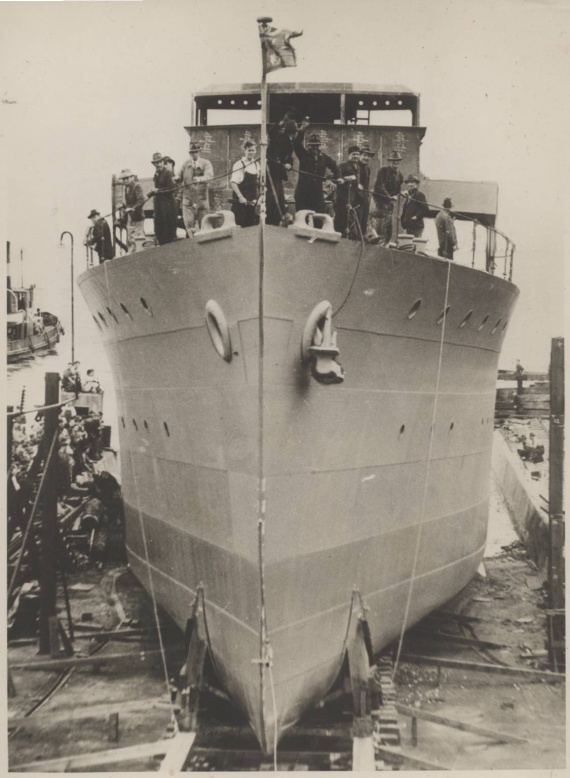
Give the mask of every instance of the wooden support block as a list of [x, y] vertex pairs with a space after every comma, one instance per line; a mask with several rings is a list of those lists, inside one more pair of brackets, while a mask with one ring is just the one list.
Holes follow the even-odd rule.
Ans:
[[141, 652], [132, 652], [117, 654], [101, 655], [97, 655], [86, 657], [77, 657], [45, 660], [23, 663], [15, 663], [10, 666], [12, 670], [61, 670], [73, 667], [74, 668], [85, 666], [100, 666], [106, 664], [123, 662], [127, 661], [133, 663], [153, 661], [161, 656], [161, 651], [157, 649]]
[[566, 678], [565, 674], [539, 670], [487, 663], [480, 663], [437, 657], [426, 656], [406, 653], [401, 655], [401, 660], [406, 662], [422, 664], [430, 664], [451, 669], [468, 670], [515, 676], [525, 677], [529, 680], [548, 680], [556, 683], [565, 682]]
[[111, 749], [88, 754], [80, 754], [16, 765], [11, 765], [11, 770], [15, 772], [63, 772], [132, 760], [139, 760], [154, 756], [158, 757], [168, 753], [169, 741], [163, 740], [152, 743], [145, 743], [123, 748]]
[[187, 760], [196, 736], [196, 732], [179, 732], [169, 741], [168, 749], [160, 767], [159, 772], [164, 772], [177, 773], [182, 771], [185, 763]]
[[367, 737], [354, 737], [353, 741], [352, 762], [352, 771], [364, 772], [375, 771], [375, 757], [374, 742], [371, 735]]

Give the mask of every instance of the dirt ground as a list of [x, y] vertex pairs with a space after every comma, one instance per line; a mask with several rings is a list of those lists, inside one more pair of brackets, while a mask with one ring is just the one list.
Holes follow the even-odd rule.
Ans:
[[[165, 737], [171, 717], [169, 689], [160, 657], [144, 664], [140, 654], [157, 648], [156, 635], [127, 637], [101, 646], [100, 655], [130, 652], [133, 659], [120, 664], [76, 669], [66, 677], [54, 672], [14, 670], [11, 674], [18, 695], [9, 699], [9, 761], [11, 770], [40, 760], [155, 742]], [[562, 769], [565, 765], [565, 685], [471, 671], [443, 669], [439, 673], [433, 666], [409, 664], [403, 657], [396, 677], [398, 702], [455, 719], [523, 738], [523, 743], [498, 745], [489, 738], [418, 720], [418, 744], [412, 746], [410, 717], [400, 716], [403, 752], [449, 769]], [[408, 635], [402, 652], [486, 662], [547, 669], [544, 593], [539, 579], [526, 561], [526, 552], [517, 544], [486, 560], [486, 578], [478, 576], [451, 606], [458, 613], [481, 620], [465, 624], [429, 619]], [[70, 577], [73, 622], [79, 626], [76, 637], [91, 629], [104, 629], [152, 627], [154, 618], [150, 601], [125, 566], [101, 571], [92, 569]], [[168, 649], [168, 674], [173, 676], [184, 660], [182, 635], [166, 621], [164, 639]], [[83, 770], [102, 772], [158, 770], [160, 759], [147, 758]], [[36, 644], [10, 644], [8, 655], [10, 665], [38, 660]], [[491, 651], [458, 646], [440, 632], [506, 644]], [[94, 649], [98, 642], [78, 638], [74, 648], [85, 656]], [[29, 714], [56, 681], [61, 685], [42, 705]], [[118, 711], [119, 724], [110, 714]]]

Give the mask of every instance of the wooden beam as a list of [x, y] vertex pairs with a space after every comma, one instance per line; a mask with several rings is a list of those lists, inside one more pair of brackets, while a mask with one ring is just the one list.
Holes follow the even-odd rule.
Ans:
[[374, 742], [372, 736], [366, 737], [353, 737], [352, 762], [352, 771], [357, 772], [375, 772], [375, 757]]
[[106, 655], [98, 654], [87, 657], [78, 657], [62, 659], [54, 659], [24, 663], [17, 663], [8, 665], [12, 671], [60, 670], [70, 668], [117, 663], [122, 661], [139, 662], [143, 663], [149, 661], [154, 660], [161, 656], [161, 651], [157, 649], [141, 652], [132, 652]]
[[196, 737], [196, 732], [179, 732], [170, 740], [168, 749], [160, 767], [159, 772], [177, 773], [182, 771], [187, 760]]
[[478, 663], [444, 658], [419, 655], [406, 653], [401, 655], [401, 660], [409, 663], [426, 664], [461, 670], [468, 670], [522, 677], [532, 680], [548, 680], [559, 683], [565, 682], [566, 678], [565, 674], [546, 671], [487, 663]]
[[446, 717], [438, 714], [396, 703], [395, 706], [398, 712], [416, 719], [424, 720], [452, 728], [490, 738], [499, 743], [526, 743], [529, 739], [504, 733], [494, 729], [490, 729], [482, 727]]
[[63, 772], [132, 760], [140, 761], [142, 759], [154, 756], [163, 756], [167, 752], [169, 745], [169, 740], [162, 740], [152, 743], [146, 743], [122, 748], [110, 749], [88, 754], [81, 754], [20, 764], [10, 764], [10, 770], [16, 772]]
[[448, 770], [449, 768], [417, 758], [403, 752], [398, 749], [393, 749], [386, 746], [377, 746], [377, 752], [389, 762], [398, 766], [421, 770]]

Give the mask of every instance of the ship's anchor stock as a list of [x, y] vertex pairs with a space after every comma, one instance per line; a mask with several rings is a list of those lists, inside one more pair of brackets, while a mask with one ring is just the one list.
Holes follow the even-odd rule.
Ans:
[[326, 384], [340, 383], [344, 381], [344, 370], [338, 359], [340, 353], [337, 344], [337, 334], [332, 327], [332, 305], [327, 301], [323, 301], [315, 306], [308, 318], [303, 331], [301, 350], [303, 362], [311, 364], [311, 371], [314, 378], [321, 383]]

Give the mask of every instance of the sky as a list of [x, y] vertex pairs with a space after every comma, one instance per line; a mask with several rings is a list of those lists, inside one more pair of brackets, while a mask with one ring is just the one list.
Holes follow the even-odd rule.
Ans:
[[207, 84], [259, 81], [260, 59], [256, 17], [271, 15], [276, 26], [303, 30], [303, 36], [295, 40], [299, 67], [271, 74], [270, 81], [347, 81], [404, 85], [421, 94], [421, 123], [428, 128], [421, 150], [421, 172], [430, 178], [498, 182], [499, 191], [498, 227], [516, 243], [514, 279], [522, 293], [505, 342], [499, 366], [511, 368], [519, 357], [527, 369], [548, 368], [551, 337], [563, 334], [564, 250], [568, 243], [568, 75], [570, 71], [570, 2], [539, 0], [397, 0], [323, 0], [275, 2], [268, 0], [133, 0], [129, 2], [86, 2], [0, 2], [0, 125], [4, 187], [0, 187], [0, 232], [12, 244], [13, 276], [20, 283], [19, 254], [25, 252], [25, 282], [36, 282], [48, 297], [61, 294], [61, 281], [69, 272], [69, 247], [59, 247], [60, 232], [70, 230], [75, 236], [77, 275], [84, 267], [83, 237], [90, 209], [110, 212], [111, 175], [128, 166], [142, 177], [152, 175], [151, 156], [157, 149], [181, 162], [187, 155], [188, 137], [182, 126], [190, 124], [191, 94]]

